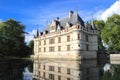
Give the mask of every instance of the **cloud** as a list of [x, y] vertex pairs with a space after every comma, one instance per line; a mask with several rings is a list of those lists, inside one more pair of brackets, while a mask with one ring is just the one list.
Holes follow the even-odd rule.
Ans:
[[111, 65], [107, 63], [108, 64], [105, 64], [104, 68], [103, 66], [104, 72], [105, 72], [109, 70], [110, 70]]
[[[31, 25], [38, 25], [36, 24], [40, 25], [39, 27], [41, 31], [43, 30], [46, 25], [50, 23], [52, 19], [56, 19], [56, 17], [58, 17], [62, 18], [68, 15], [69, 14], [65, 11], [69, 11], [71, 7], [69, 6], [68, 6], [64, 8], [60, 8], [59, 7], [62, 5], [65, 5], [64, 3], [66, 3], [66, 6], [68, 4], [73, 2], [71, 1], [67, 1], [63, 2], [59, 2], [59, 5], [58, 2], [51, 3], [48, 5], [46, 6], [48, 7], [41, 8], [41, 6], [35, 7], [37, 8], [31, 11], [31, 8], [30, 10], [28, 9], [24, 11], [21, 11], [23, 15], [23, 12], [29, 17], [23, 20], [25, 23], [29, 23]], [[114, 5], [113, 3], [108, 9], [106, 9], [102, 7], [102, 9], [100, 8], [94, 8], [94, 9], [90, 11], [91, 10], [79, 10], [78, 12], [80, 16], [81, 16], [84, 21], [88, 21], [92, 19], [92, 18], [96, 19], [101, 20], [101, 19], [105, 21], [108, 17], [115, 13], [118, 14], [120, 14], [120, 0], [115, 2], [114, 1]], [[26, 37], [25, 41], [28, 42], [33, 39], [33, 37], [36, 32], [36, 30], [31, 30], [33, 31], [27, 33], [30, 33], [26, 35]], [[78, 3], [76, 2], [78, 1], [74, 2], [74, 4]], [[60, 9], [56, 9], [56, 7], [57, 7]]]
[[35, 33], [36, 35], [37, 30], [33, 30], [30, 32], [27, 33], [29, 34], [25, 34], [25, 42], [29, 43], [32, 39], [33, 40]]
[[105, 10], [98, 10], [93, 16], [94, 19], [101, 20], [102, 18], [101, 17]]
[[107, 20], [107, 18], [114, 14], [120, 14], [120, 0], [118, 1], [117, 1], [108, 8], [109, 9], [103, 10], [99, 10], [95, 15], [94, 13], [94, 18], [97, 19], [101, 19], [105, 21]]
[[118, 1], [117, 1], [112, 5], [104, 12], [102, 13], [101, 17], [104, 21], [105, 20], [110, 16], [112, 16], [110, 15], [117, 13], [115, 14], [120, 14], [120, 0]]
[[0, 18], [0, 23], [3, 22], [2, 18], [1, 20]]

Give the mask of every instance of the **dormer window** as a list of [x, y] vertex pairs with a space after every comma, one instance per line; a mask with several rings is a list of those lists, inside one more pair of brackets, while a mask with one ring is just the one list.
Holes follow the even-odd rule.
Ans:
[[56, 21], [54, 20], [53, 19], [50, 25], [50, 30], [53, 31], [51, 30], [56, 30]]
[[69, 29], [70, 25], [67, 21], [66, 26], [67, 29], [68, 27]]
[[45, 30], [43, 33], [44, 35], [48, 33], [49, 32]]
[[51, 30], [54, 30], [54, 26], [51, 26]]
[[59, 24], [58, 23], [57, 30], [59, 33], [61, 29], [61, 28]]

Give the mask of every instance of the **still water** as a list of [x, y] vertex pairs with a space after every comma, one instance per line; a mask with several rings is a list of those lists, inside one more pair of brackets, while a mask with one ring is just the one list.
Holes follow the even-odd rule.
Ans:
[[84, 60], [80, 61], [66, 60], [37, 60], [31, 61], [27, 60], [11, 59], [0, 59], [0, 80], [120, 80], [120, 69], [119, 60], [118, 63], [113, 63], [111, 64], [106, 62], [98, 63], [97, 60]]
[[[32, 61], [24, 60], [19, 59], [21, 60], [18, 59], [2, 59], [4, 58], [0, 59], [0, 80], [26, 80], [24, 77], [24, 73], [27, 72], [28, 73], [27, 69], [28, 71], [29, 69], [29, 73], [32, 72], [33, 68], [32, 67], [33, 64]], [[26, 79], [29, 80], [33, 80], [31, 79]]]
[[99, 68], [97, 66], [97, 62], [96, 60], [92, 60], [78, 61], [61, 61], [57, 60], [59, 61], [51, 60], [52, 61], [48, 60], [44, 60], [46, 61], [35, 61], [34, 64], [34, 71], [33, 69], [34, 73], [33, 71], [34, 75], [34, 79], [35, 77], [36, 79], [37, 80], [41, 79], [40, 80], [44, 79], [48, 80], [46, 79], [55, 80], [99, 80]]

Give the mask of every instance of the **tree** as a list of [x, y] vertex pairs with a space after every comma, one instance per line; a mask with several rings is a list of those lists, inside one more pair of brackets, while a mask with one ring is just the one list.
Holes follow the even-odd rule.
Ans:
[[31, 54], [35, 53], [34, 52], [33, 47], [34, 49], [34, 42], [35, 41], [31, 40], [28, 45], [28, 46], [31, 50]]
[[95, 27], [97, 28], [98, 32], [98, 53], [102, 53], [103, 50], [104, 52], [105, 47], [103, 45], [101, 35], [102, 37], [102, 32], [105, 26], [105, 22], [102, 20], [94, 20]]
[[108, 71], [106, 72], [105, 72], [103, 76], [103, 80], [112, 80], [112, 74]]
[[102, 34], [102, 38], [104, 43], [108, 45], [108, 50], [110, 50], [114, 51], [112, 50], [116, 51], [120, 51], [120, 15], [116, 14], [113, 15], [107, 19], [106, 24], [105, 22], [105, 26], [102, 31], [103, 31]]
[[120, 75], [119, 77], [120, 73], [120, 65], [110, 65], [113, 67], [109, 68], [111, 69], [107, 71], [105, 73], [104, 71], [103, 80], [120, 80]]
[[120, 80], [120, 65], [113, 65], [114, 72], [113, 73], [113, 77], [112, 75], [113, 79], [114, 80]]
[[27, 52], [28, 48], [25, 44], [24, 41], [25, 35], [24, 37], [25, 31], [24, 33], [25, 26], [19, 22], [12, 19], [10, 19], [4, 22], [0, 23], [0, 53], [4, 54], [2, 55], [15, 56], [25, 56], [26, 54], [24, 53], [28, 52], [28, 50]]

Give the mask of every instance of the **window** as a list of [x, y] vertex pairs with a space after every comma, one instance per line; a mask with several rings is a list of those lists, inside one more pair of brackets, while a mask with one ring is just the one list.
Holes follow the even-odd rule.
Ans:
[[54, 74], [49, 74], [49, 79], [54, 80]]
[[55, 27], [53, 26], [51, 26], [51, 30], [54, 30]]
[[89, 49], [89, 45], [87, 43], [86, 45], [86, 51], [90, 50]]
[[61, 69], [62, 68], [58, 67], [58, 72], [61, 73]]
[[86, 35], [86, 42], [90, 41], [89, 40], [88, 35]]
[[44, 40], [44, 45], [46, 45], [46, 40]]
[[41, 52], [41, 48], [39, 48], [39, 52]]
[[39, 68], [40, 70], [41, 66], [39, 63]]
[[58, 80], [61, 80], [61, 76], [58, 76]]
[[49, 39], [49, 44], [54, 44], [55, 43], [54, 39]]
[[43, 65], [43, 69], [45, 70], [45, 65]]
[[39, 72], [39, 77], [41, 74], [39, 70]]
[[67, 51], [71, 50], [70, 49], [70, 45], [67, 45]]
[[68, 67], [67, 72], [67, 74], [70, 74], [70, 69]]
[[54, 47], [49, 47], [49, 51], [52, 52], [54, 51]]
[[61, 51], [61, 46], [58, 46], [58, 51]]
[[67, 78], [67, 80], [70, 80], [70, 78]]
[[80, 38], [80, 34], [78, 34], [78, 41]]
[[46, 52], [46, 48], [44, 46], [44, 52]]
[[70, 40], [70, 36], [68, 34], [67, 39], [68, 43]]
[[61, 43], [61, 39], [62, 38], [58, 37], [58, 43]]
[[43, 76], [45, 79], [45, 72], [43, 72]]
[[87, 71], [86, 70], [87, 74], [90, 74], [89, 68], [86, 69]]
[[41, 45], [41, 41], [39, 41], [39, 45]]
[[49, 71], [54, 71], [54, 66], [49, 66]]

